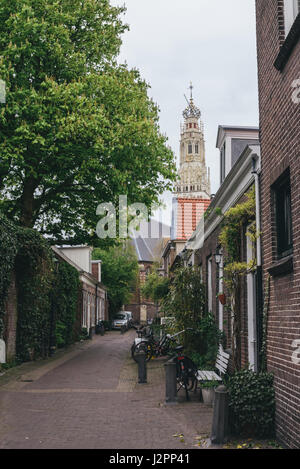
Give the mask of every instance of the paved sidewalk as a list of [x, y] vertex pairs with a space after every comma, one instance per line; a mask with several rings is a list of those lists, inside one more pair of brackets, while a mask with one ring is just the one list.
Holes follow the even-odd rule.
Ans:
[[95, 336], [92, 340], [72, 346], [68, 352], [60, 352], [53, 358], [39, 362], [24, 364], [0, 376], [0, 448], [19, 449], [17, 448], [86, 449], [191, 449], [207, 447], [206, 440], [211, 431], [212, 408], [200, 403], [198, 396], [191, 395], [192, 401], [186, 403], [184, 393], [180, 397], [178, 405], [164, 405], [165, 391], [164, 359], [152, 360], [148, 366], [148, 384], [137, 384], [137, 364], [130, 358], [129, 350], [135, 336], [134, 330], [123, 335], [113, 331], [101, 336]]

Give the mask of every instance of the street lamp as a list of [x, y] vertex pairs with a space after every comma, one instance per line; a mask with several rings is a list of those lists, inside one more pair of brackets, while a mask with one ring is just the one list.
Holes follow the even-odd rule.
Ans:
[[219, 265], [221, 263], [222, 259], [222, 254], [219, 249], [220, 248], [217, 248], [216, 253], [214, 255], [216, 264]]

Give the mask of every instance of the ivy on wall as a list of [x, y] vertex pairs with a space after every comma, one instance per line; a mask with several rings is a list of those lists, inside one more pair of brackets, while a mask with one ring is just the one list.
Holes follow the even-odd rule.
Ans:
[[22, 361], [25, 361], [47, 356], [49, 349], [49, 344], [51, 329], [51, 307], [49, 294], [51, 290], [53, 279], [53, 269], [52, 252], [46, 241], [35, 231], [28, 229], [21, 229], [18, 236], [19, 248], [15, 261], [18, 297], [17, 348], [17, 358]]
[[15, 259], [18, 249], [18, 229], [0, 213], [0, 338], [3, 338], [4, 326], [5, 302], [11, 281], [11, 275]]
[[78, 273], [74, 267], [64, 262], [58, 262], [51, 296], [51, 302], [53, 314], [55, 314], [55, 319], [54, 342], [57, 347], [64, 347], [69, 345], [79, 338], [75, 336], [74, 329], [76, 319], [78, 292], [80, 283], [79, 280]]
[[76, 339], [73, 333], [73, 327], [75, 322], [79, 281], [77, 270], [68, 264], [62, 263], [55, 267], [52, 250], [48, 243], [34, 230], [20, 227], [9, 221], [0, 212], [0, 339], [4, 333], [5, 305], [14, 270], [15, 272], [18, 297], [18, 309], [16, 352], [18, 361], [27, 361], [47, 356], [51, 345], [65, 346], [69, 344]]

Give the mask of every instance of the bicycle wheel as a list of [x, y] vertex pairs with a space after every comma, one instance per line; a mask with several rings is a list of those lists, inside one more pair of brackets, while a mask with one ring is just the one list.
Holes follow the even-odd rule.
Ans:
[[185, 357], [180, 360], [176, 357], [177, 377], [177, 392], [184, 387], [186, 395], [186, 400], [189, 400], [189, 393], [194, 387], [196, 383], [196, 368], [192, 360], [187, 357]]
[[137, 362], [136, 354], [142, 351], [146, 354], [146, 361], [148, 361], [152, 358], [153, 354], [153, 350], [151, 344], [146, 342], [142, 342], [138, 344], [133, 346], [131, 354], [132, 354], [132, 358]]
[[185, 380], [186, 386], [188, 390], [189, 391], [193, 390], [194, 387], [196, 383], [197, 368], [193, 361], [188, 357], [184, 357]]

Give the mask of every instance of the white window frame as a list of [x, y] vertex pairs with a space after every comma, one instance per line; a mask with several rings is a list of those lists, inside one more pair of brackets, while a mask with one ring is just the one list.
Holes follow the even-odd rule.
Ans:
[[286, 38], [299, 12], [299, 4], [298, 0], [284, 0], [284, 17], [285, 33]]

